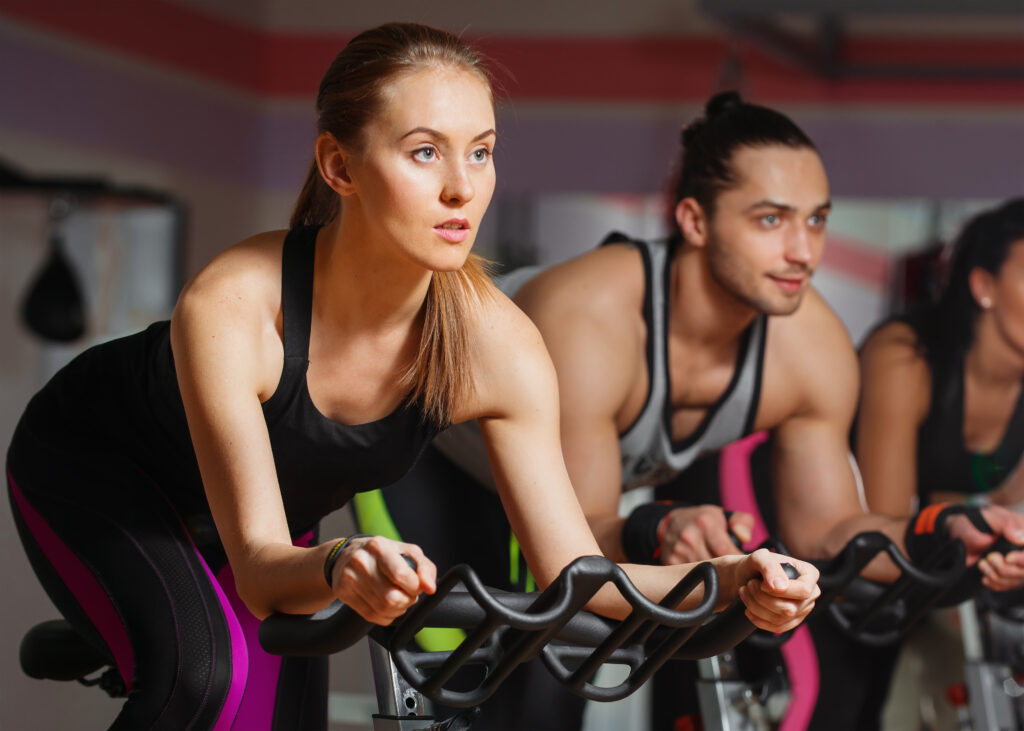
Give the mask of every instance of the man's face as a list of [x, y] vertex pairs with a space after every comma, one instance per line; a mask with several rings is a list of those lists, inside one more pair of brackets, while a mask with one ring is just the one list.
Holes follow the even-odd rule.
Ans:
[[737, 183], [717, 196], [715, 211], [706, 224], [706, 249], [711, 274], [718, 284], [752, 308], [769, 315], [789, 315], [797, 309], [823, 253], [826, 220], [830, 207], [828, 180], [817, 152], [810, 149], [774, 145], [761, 147], [742, 147], [735, 151], [731, 162]]

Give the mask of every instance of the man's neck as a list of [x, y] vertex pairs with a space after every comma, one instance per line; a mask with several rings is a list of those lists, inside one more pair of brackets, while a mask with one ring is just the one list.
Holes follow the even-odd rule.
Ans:
[[722, 347], [740, 338], [742, 334], [758, 315], [758, 311], [725, 289], [711, 274], [704, 251], [683, 246], [673, 257], [670, 289], [667, 295], [670, 299], [669, 331], [672, 336], [680, 338], [699, 347]]

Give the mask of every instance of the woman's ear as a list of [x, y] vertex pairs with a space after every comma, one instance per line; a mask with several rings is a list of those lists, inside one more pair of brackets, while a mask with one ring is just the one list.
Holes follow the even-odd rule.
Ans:
[[677, 204], [674, 213], [677, 224], [682, 235], [683, 240], [692, 245], [702, 247], [707, 243], [707, 230], [708, 222], [702, 207], [693, 197], [682, 198]]
[[968, 278], [968, 284], [971, 292], [974, 299], [983, 310], [991, 308], [995, 299], [995, 278], [992, 273], [981, 267], [976, 267], [970, 271]]
[[317, 137], [315, 148], [315, 158], [321, 176], [330, 188], [342, 196], [349, 196], [355, 191], [348, 168], [351, 156], [347, 152], [330, 133], [324, 132]]

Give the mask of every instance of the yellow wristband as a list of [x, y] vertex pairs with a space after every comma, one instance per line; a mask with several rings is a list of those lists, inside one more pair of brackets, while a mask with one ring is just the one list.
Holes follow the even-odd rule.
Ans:
[[324, 575], [327, 585], [333, 590], [332, 576], [334, 567], [340, 555], [341, 550], [347, 543], [356, 538], [367, 537], [371, 537], [367, 534], [358, 533], [346, 538], [340, 539], [330, 550], [325, 559], [324, 566]]

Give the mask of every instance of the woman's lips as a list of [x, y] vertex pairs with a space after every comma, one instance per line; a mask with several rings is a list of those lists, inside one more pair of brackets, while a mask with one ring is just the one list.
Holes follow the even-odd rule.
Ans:
[[440, 237], [452, 243], [459, 243], [465, 240], [468, 236], [471, 227], [466, 219], [452, 219], [432, 228]]

